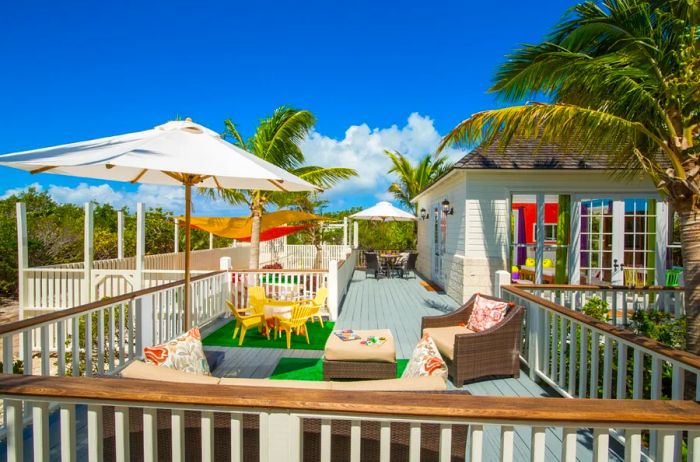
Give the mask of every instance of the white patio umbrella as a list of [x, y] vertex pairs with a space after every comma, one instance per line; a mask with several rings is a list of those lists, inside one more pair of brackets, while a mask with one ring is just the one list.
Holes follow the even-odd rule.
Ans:
[[373, 206], [359, 212], [350, 216], [351, 219], [355, 219], [377, 221], [417, 221], [417, 217], [410, 213], [393, 206], [390, 202], [382, 201]]
[[373, 206], [359, 212], [350, 216], [351, 219], [383, 222], [390, 221], [417, 221], [417, 217], [410, 213], [393, 206], [390, 202], [382, 201]]
[[185, 185], [185, 209], [186, 241], [185, 245], [184, 328], [189, 328], [190, 237], [191, 187], [273, 190], [288, 192], [317, 190], [317, 187], [223, 140], [218, 133], [187, 119], [183, 121], [172, 121], [148, 130], [110, 137], [15, 153], [0, 156], [0, 165], [26, 170], [34, 174], [42, 172], [115, 181], [167, 185]]

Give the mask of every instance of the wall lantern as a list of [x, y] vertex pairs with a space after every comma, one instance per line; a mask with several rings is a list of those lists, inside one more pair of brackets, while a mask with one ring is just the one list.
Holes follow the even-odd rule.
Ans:
[[420, 211], [420, 216], [421, 220], [426, 220], [430, 217], [429, 216], [425, 208], [421, 208]]
[[450, 202], [446, 199], [441, 203], [443, 213], [446, 215], [453, 215], [454, 213], [454, 209], [450, 206]]

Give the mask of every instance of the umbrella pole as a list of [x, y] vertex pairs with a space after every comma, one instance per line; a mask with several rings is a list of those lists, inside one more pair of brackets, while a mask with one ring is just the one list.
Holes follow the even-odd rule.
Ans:
[[190, 325], [190, 244], [191, 230], [190, 226], [191, 216], [191, 183], [186, 181], [185, 186], [185, 244], [184, 267], [184, 308], [183, 327], [185, 332], [189, 329]]

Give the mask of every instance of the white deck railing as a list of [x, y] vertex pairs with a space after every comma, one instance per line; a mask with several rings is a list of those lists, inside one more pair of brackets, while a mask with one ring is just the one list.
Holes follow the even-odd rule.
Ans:
[[[141, 354], [143, 347], [164, 342], [182, 333], [182, 319], [183, 283], [179, 281], [110, 298], [106, 300], [46, 314], [9, 324], [0, 327], [0, 342], [2, 346], [3, 372], [12, 373], [14, 360], [20, 359], [24, 374], [53, 375], [100, 375], [113, 372]], [[194, 325], [202, 325], [221, 315], [225, 309], [224, 300], [229, 297], [228, 273], [218, 272], [192, 278], [191, 318]]]
[[[578, 456], [598, 461], [608, 460], [613, 445], [609, 435], [613, 428], [624, 429], [625, 441], [622, 456], [631, 461], [645, 460], [649, 452], [643, 440], [648, 431], [658, 435], [658, 452], [651, 456], [661, 461], [677, 460], [674, 452], [683, 430], [688, 432], [688, 460], [697, 460], [700, 449], [700, 416], [697, 403], [641, 402], [608, 402], [596, 400], [567, 400], [563, 398], [520, 398], [401, 392], [373, 392], [351, 393], [335, 391], [163, 383], [124, 379], [90, 379], [87, 387], [86, 379], [3, 376], [0, 382], [0, 398], [4, 399], [7, 418], [7, 454], [10, 461], [20, 460], [29, 443], [35, 460], [48, 460], [52, 442], [64, 460], [78, 460], [78, 443], [86, 446], [87, 460], [98, 462], [104, 458], [106, 449], [117, 460], [129, 460], [133, 457], [151, 461], [162, 459], [185, 460], [186, 450], [192, 457], [197, 451], [203, 460], [213, 460], [217, 448], [228, 448], [226, 460], [241, 461], [244, 457], [264, 461], [301, 461], [311, 457], [326, 462], [337, 459], [360, 461], [365, 444], [369, 443], [363, 430], [376, 422], [379, 426], [379, 438], [370, 443], [376, 454], [372, 460], [393, 461], [392, 444], [397, 424], [408, 425], [407, 450], [410, 461], [421, 461], [424, 425], [431, 424], [438, 427], [439, 441], [429, 442], [437, 449], [427, 454], [427, 460], [451, 461], [455, 450], [473, 462], [496, 459], [506, 461], [524, 457], [534, 461], [555, 460], [576, 461]], [[333, 425], [340, 421], [349, 421], [348, 445], [333, 445]], [[87, 405], [87, 431], [79, 437], [76, 425], [77, 405]], [[59, 435], [50, 441], [50, 403], [58, 403]], [[303, 426], [309, 420], [320, 421], [319, 440], [311, 441]], [[31, 415], [33, 423], [30, 438], [25, 441], [23, 415]], [[453, 443], [460, 426], [469, 426], [465, 442], [460, 437], [458, 449]], [[142, 415], [140, 428], [133, 431], [132, 417]], [[253, 429], [246, 415], [252, 415], [258, 423]], [[170, 414], [166, 422], [158, 416], [163, 410]], [[164, 447], [158, 441], [167, 437], [171, 443]], [[530, 440], [523, 453], [522, 439]]]
[[685, 315], [685, 299], [683, 287], [654, 287], [632, 288], [623, 286], [573, 285], [556, 285], [545, 284], [541, 285], [518, 285], [518, 288], [548, 300], [557, 304], [580, 312], [587, 302], [594, 298], [601, 299], [607, 303], [610, 317], [610, 322], [614, 325], [627, 325], [633, 313], [639, 310], [657, 309], [669, 313], [675, 317], [679, 317]]
[[261, 248], [260, 262], [261, 266], [269, 264], [278, 263], [282, 265], [284, 269], [315, 269], [319, 270], [328, 269], [330, 261], [337, 260], [343, 260], [346, 254], [351, 250], [351, 246], [339, 245], [322, 245], [318, 248], [313, 245], [276, 245], [273, 240], [268, 242], [262, 243]]
[[[503, 298], [525, 306], [527, 311], [522, 359], [529, 369], [531, 378], [542, 380], [563, 396], [574, 398], [598, 398], [623, 400], [631, 398], [637, 400], [685, 400], [686, 375], [694, 376], [696, 384], [700, 384], [700, 358], [689, 353], [669, 347], [647, 338], [638, 336], [629, 331], [595, 319], [540, 297], [519, 286], [506, 286], [501, 288]], [[658, 443], [658, 436], [652, 433], [649, 446], [655, 451]], [[695, 399], [700, 401], [700, 387], [696, 386]], [[676, 446], [676, 454], [680, 454], [680, 446]], [[680, 442], [678, 434], [675, 441]]]

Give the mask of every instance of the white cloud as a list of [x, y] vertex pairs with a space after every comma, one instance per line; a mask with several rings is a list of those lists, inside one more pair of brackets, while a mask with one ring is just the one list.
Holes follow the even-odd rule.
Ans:
[[43, 191], [43, 186], [36, 182], [27, 186], [18, 188], [14, 188], [6, 190], [0, 197], [0, 199], [6, 199], [10, 197], [24, 192], [32, 188], [39, 192]]
[[[441, 139], [432, 119], [413, 112], [402, 127], [393, 125], [387, 128], [371, 128], [366, 124], [349, 126], [342, 139], [335, 139], [314, 131], [302, 142], [301, 147], [309, 164], [325, 166], [340, 166], [354, 168], [358, 173], [357, 177], [341, 182], [326, 193], [333, 209], [341, 209], [359, 205], [370, 205], [365, 202], [394, 199], [386, 190], [393, 179], [387, 173], [392, 164], [384, 153], [385, 149], [399, 151], [414, 162], [424, 155], [435, 151]], [[90, 201], [110, 204], [118, 208], [127, 207], [133, 210], [137, 202], [143, 202], [148, 207], [159, 207], [180, 214], [184, 211], [184, 188], [172, 186], [140, 185], [134, 190], [128, 187], [114, 187], [108, 184], [95, 185], [82, 182], [74, 187], [52, 185], [46, 186], [36, 183], [24, 188], [16, 188], [5, 191], [2, 199], [35, 186], [38, 191], [46, 190], [57, 202], [80, 204]], [[244, 207], [233, 207], [221, 201], [214, 201], [193, 192], [193, 212], [198, 215], [244, 215], [249, 211]], [[464, 155], [463, 151], [452, 149], [445, 153], [454, 161]]]
[[[341, 166], [353, 168], [358, 171], [358, 177], [340, 183], [326, 193], [332, 200], [337, 196], [346, 196], [350, 193], [359, 193], [373, 196], [380, 200], [387, 200], [386, 190], [391, 181], [387, 172], [392, 164], [384, 153], [385, 149], [399, 151], [415, 162], [418, 158], [435, 151], [441, 139], [441, 135], [437, 131], [431, 118], [413, 112], [408, 118], [406, 125], [400, 128], [396, 125], [386, 128], [370, 128], [367, 124], [353, 125], [346, 130], [344, 138], [338, 140], [313, 131], [302, 143], [302, 149], [309, 164], [325, 166]], [[451, 150], [445, 153], [454, 161], [465, 153], [457, 150]]]

